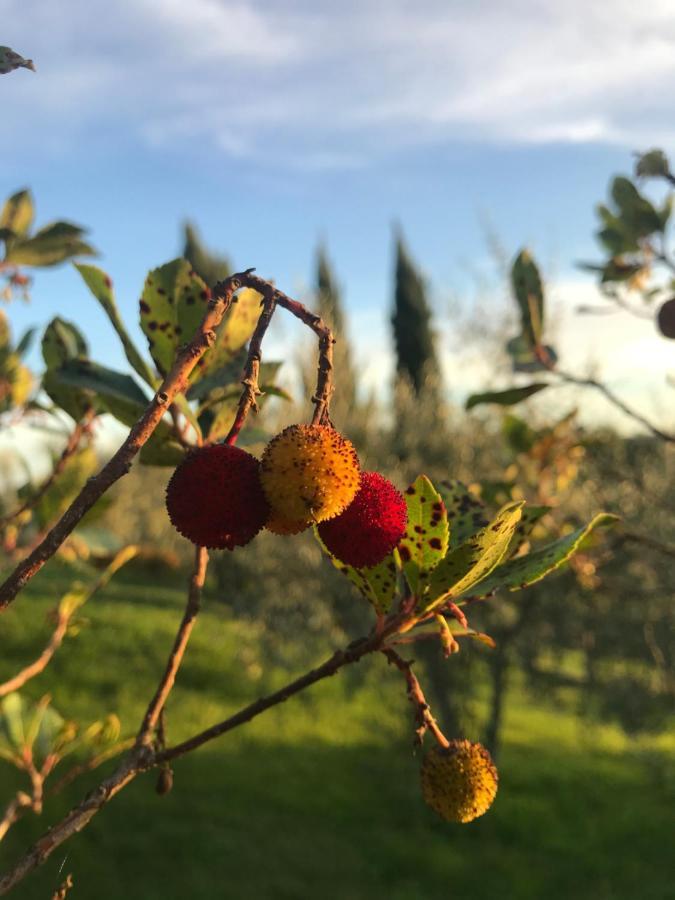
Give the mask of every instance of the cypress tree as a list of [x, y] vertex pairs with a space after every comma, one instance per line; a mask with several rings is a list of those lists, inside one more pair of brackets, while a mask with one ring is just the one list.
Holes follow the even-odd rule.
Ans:
[[206, 248], [196, 227], [187, 221], [184, 225], [183, 257], [189, 261], [199, 276], [211, 287], [231, 274], [231, 268], [229, 260], [224, 256], [213, 253]]
[[427, 301], [424, 281], [411, 258], [402, 236], [399, 232], [396, 239], [396, 259], [394, 311], [392, 321], [396, 350], [397, 370], [399, 374], [409, 378], [416, 394], [420, 393], [424, 385], [425, 376], [430, 370], [438, 371], [433, 334], [430, 323], [431, 311]]

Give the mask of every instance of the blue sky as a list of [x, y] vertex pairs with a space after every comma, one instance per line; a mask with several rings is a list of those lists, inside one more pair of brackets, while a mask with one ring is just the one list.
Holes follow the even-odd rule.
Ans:
[[[0, 173], [1, 195], [29, 185], [35, 193], [39, 223], [63, 216], [86, 225], [102, 254], [98, 263], [112, 275], [125, 318], [136, 321], [138, 295], [146, 270], [178, 255], [180, 222], [187, 216], [198, 222], [209, 245], [227, 252], [236, 267], [254, 266], [289, 292], [304, 296], [311, 282], [314, 249], [324, 239], [342, 285], [367, 384], [385, 384], [391, 362], [388, 325], [392, 282], [392, 222], [401, 222], [415, 257], [429, 279], [444, 365], [458, 399], [483, 383], [488, 368], [475, 358], [466, 362], [458, 324], [480, 307], [496, 323], [508, 307], [486, 239], [486, 221], [510, 255], [527, 243], [548, 274], [559, 337], [572, 367], [595, 362], [615, 387], [661, 408], [666, 401], [659, 392], [674, 352], [647, 321], [575, 318], [572, 307], [594, 297], [592, 281], [575, 270], [574, 262], [595, 254], [593, 204], [603, 198], [610, 174], [630, 171], [634, 150], [675, 146], [672, 103], [675, 87], [675, 18], [671, 2], [483, 0], [477, 2], [385, 0], [118, 0], [0, 0], [0, 42], [35, 60], [37, 75], [23, 69], [0, 79], [4, 143]], [[30, 308], [12, 307], [16, 328], [60, 314], [77, 320], [91, 336], [95, 357], [112, 365], [123, 363], [105, 322], [73, 270], [67, 267], [38, 275]], [[276, 349], [297, 334], [288, 322], [276, 335]]]

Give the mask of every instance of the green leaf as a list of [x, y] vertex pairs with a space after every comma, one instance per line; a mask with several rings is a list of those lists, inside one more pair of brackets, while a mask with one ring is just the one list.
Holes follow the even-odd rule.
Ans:
[[40, 721], [40, 726], [34, 744], [34, 751], [36, 756], [40, 763], [44, 761], [46, 757], [52, 753], [58, 752], [67, 724], [61, 715], [49, 705], [44, 711]]
[[482, 597], [490, 595], [499, 589], [518, 590], [539, 581], [566, 562], [595, 528], [609, 526], [620, 520], [618, 516], [602, 513], [595, 516], [590, 523], [577, 529], [571, 533], [525, 555], [511, 560], [496, 568], [489, 577], [463, 591], [463, 596]]
[[156, 376], [138, 351], [127, 331], [119, 312], [115, 298], [111, 278], [97, 266], [74, 263], [75, 268], [79, 272], [88, 288], [104, 309], [123, 346], [127, 360], [140, 377], [153, 389], [157, 387], [159, 382]]
[[24, 715], [25, 710], [23, 698], [17, 691], [9, 694], [0, 700], [0, 729], [12, 747], [17, 749], [21, 748], [25, 742]]
[[[211, 293], [203, 281], [194, 271], [187, 260], [179, 258], [150, 271], [146, 279], [140, 303], [140, 321], [141, 327], [148, 340], [151, 354], [162, 376], [166, 376], [174, 361], [178, 347], [192, 339], [203, 319]], [[198, 370], [205, 369], [206, 363], [203, 356], [192, 375], [195, 380], [198, 376]]]
[[185, 457], [185, 448], [174, 438], [169, 435], [159, 435], [155, 431], [141, 449], [138, 460], [145, 465], [169, 467], [175, 467], [181, 463]]
[[549, 386], [549, 383], [535, 383], [521, 387], [515, 387], [496, 392], [487, 392], [471, 395], [467, 400], [465, 405], [466, 411], [480, 404], [491, 403], [497, 404], [503, 406], [510, 406], [519, 403]]
[[642, 237], [662, 230], [661, 218], [653, 206], [638, 190], [628, 178], [619, 176], [613, 179], [611, 187], [611, 196], [619, 209], [621, 220], [632, 234], [638, 237]]
[[523, 249], [516, 257], [512, 266], [511, 277], [513, 292], [520, 311], [523, 334], [533, 347], [541, 343], [544, 324], [544, 295], [542, 283], [538, 268], [528, 251]]
[[314, 527], [313, 532], [323, 551], [335, 567], [346, 576], [373, 607], [378, 615], [385, 615], [389, 612], [397, 592], [398, 570], [393, 552], [388, 555], [383, 561], [376, 566], [357, 569], [344, 563], [331, 554], [319, 536], [318, 529]]
[[14, 70], [22, 67], [27, 68], [34, 72], [35, 68], [33, 61], [29, 59], [25, 59], [9, 47], [5, 46], [0, 46], [0, 74], [6, 74]]
[[55, 265], [77, 256], [89, 256], [96, 255], [96, 251], [81, 239], [85, 231], [81, 227], [67, 222], [56, 222], [38, 231], [33, 237], [19, 240], [12, 242], [5, 257], [5, 262], [15, 265], [28, 265], [40, 267]]
[[515, 453], [525, 453], [529, 451], [538, 439], [538, 434], [529, 424], [522, 419], [512, 414], [506, 414], [502, 421], [502, 434], [508, 445]]
[[141, 415], [150, 401], [132, 376], [108, 368], [87, 359], [78, 358], [67, 360], [58, 370], [59, 376], [62, 381], [75, 387], [91, 390], [105, 399], [113, 397], [134, 405]]
[[79, 330], [74, 324], [56, 316], [46, 327], [42, 340], [42, 355], [48, 369], [57, 368], [67, 361], [81, 357], [86, 356], [88, 352], [88, 347], [85, 339]]
[[449, 525], [449, 551], [455, 550], [489, 523], [484, 505], [460, 480], [446, 479], [438, 483], [438, 489], [446, 508], [446, 512]]
[[[247, 356], [246, 352], [242, 348], [235, 357], [219, 368], [210, 367], [208, 372], [197, 381], [190, 384], [186, 392], [188, 400], [205, 400], [212, 392], [217, 393], [235, 386], [241, 391], [241, 383]], [[261, 363], [261, 374], [267, 364]], [[280, 365], [276, 363], [268, 365]]]
[[526, 505], [522, 510], [521, 518], [516, 528], [510, 545], [507, 552], [506, 557], [513, 557], [522, 547], [528, 539], [537, 522], [551, 510], [551, 506], [532, 506]]
[[0, 214], [0, 229], [6, 229], [15, 237], [24, 237], [28, 232], [33, 222], [34, 212], [31, 194], [28, 190], [21, 190], [7, 199]]
[[18, 356], [23, 357], [30, 350], [37, 331], [37, 327], [29, 327], [24, 333], [20, 339], [16, 347], [16, 352]]
[[204, 373], [209, 373], [222, 367], [235, 358], [239, 352], [248, 342], [254, 331], [261, 312], [262, 296], [252, 289], [242, 289], [236, 295], [236, 301], [218, 328], [215, 345], [205, 359]]
[[487, 576], [503, 559], [507, 552], [522, 514], [523, 501], [507, 505], [501, 510], [490, 524], [479, 531], [458, 548], [447, 555], [432, 573], [428, 599], [422, 606], [422, 612], [428, 612], [442, 606], [450, 599], [456, 598]]
[[58, 376], [58, 369], [48, 369], [42, 376], [41, 387], [56, 406], [64, 411], [76, 421], [80, 421], [93, 404], [94, 398], [91, 392], [78, 390], [61, 382]]
[[408, 517], [405, 533], [398, 548], [405, 575], [411, 590], [419, 598], [423, 593], [433, 569], [444, 557], [448, 547], [449, 533], [447, 513], [441, 496], [427, 477], [421, 474], [404, 492]]
[[635, 170], [636, 177], [667, 177], [670, 173], [669, 161], [665, 153], [660, 148], [654, 148], [639, 155], [636, 161]]

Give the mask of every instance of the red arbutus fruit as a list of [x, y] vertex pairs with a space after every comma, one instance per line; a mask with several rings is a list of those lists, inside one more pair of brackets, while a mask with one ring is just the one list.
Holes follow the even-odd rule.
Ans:
[[404, 534], [407, 521], [407, 508], [403, 497], [390, 481], [377, 472], [363, 472], [361, 478], [360, 487], [354, 499], [342, 514], [319, 524], [318, 531], [321, 539], [331, 554], [341, 561], [356, 568], [376, 566], [392, 551]]
[[270, 510], [260, 485], [258, 461], [250, 454], [235, 446], [219, 444], [193, 450], [176, 469], [168, 484], [166, 492], [166, 504], [169, 517], [176, 530], [198, 546], [216, 549], [230, 549], [247, 544], [261, 530], [269, 516]]

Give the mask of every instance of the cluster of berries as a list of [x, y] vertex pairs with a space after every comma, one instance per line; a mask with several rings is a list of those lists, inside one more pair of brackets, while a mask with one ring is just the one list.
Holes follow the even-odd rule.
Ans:
[[285, 535], [298, 533], [315, 524], [327, 549], [342, 562], [359, 568], [378, 564], [393, 550], [403, 536], [407, 521], [406, 503], [393, 484], [377, 472], [362, 472], [354, 446], [328, 425], [291, 425], [269, 442], [260, 461], [235, 445], [219, 444], [197, 449], [190, 453], [175, 471], [167, 487], [166, 502], [170, 519], [177, 530], [198, 546], [233, 549], [246, 544], [264, 527], [277, 534]]

